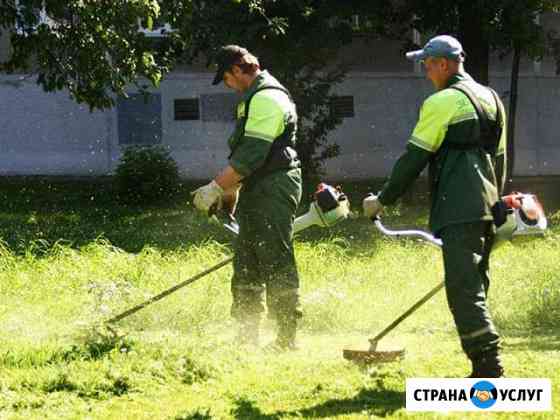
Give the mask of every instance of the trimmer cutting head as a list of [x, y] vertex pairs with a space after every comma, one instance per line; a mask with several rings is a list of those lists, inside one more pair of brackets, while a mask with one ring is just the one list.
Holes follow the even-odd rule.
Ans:
[[370, 342], [370, 348], [367, 350], [363, 350], [343, 349], [343, 356], [345, 359], [356, 363], [365, 364], [386, 363], [401, 360], [405, 355], [405, 349], [377, 350], [378, 341], [372, 339]]
[[401, 360], [405, 355], [405, 350], [403, 349], [379, 351], [361, 350], [343, 349], [343, 357], [347, 360], [357, 363], [363, 364], [367, 364], [386, 363]]

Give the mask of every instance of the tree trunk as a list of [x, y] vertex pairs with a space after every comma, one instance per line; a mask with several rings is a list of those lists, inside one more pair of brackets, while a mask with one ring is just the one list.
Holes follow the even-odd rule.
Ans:
[[487, 37], [483, 29], [485, 25], [484, 7], [477, 6], [477, 2], [462, 2], [458, 7], [459, 17], [459, 39], [466, 53], [465, 69], [476, 81], [484, 85], [489, 85], [488, 69], [489, 61], [489, 43]]
[[506, 185], [511, 183], [514, 168], [515, 158], [515, 130], [516, 114], [517, 100], [518, 84], [519, 68], [521, 53], [521, 49], [519, 45], [515, 45], [514, 50], [511, 74], [509, 108], [509, 115], [507, 131], [507, 172]]

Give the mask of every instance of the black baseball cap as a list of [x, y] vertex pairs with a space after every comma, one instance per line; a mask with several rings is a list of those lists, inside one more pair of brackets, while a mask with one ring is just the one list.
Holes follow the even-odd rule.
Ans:
[[223, 81], [224, 73], [230, 69], [234, 64], [238, 64], [243, 56], [249, 54], [248, 50], [242, 47], [235, 45], [227, 45], [220, 48], [215, 58], [215, 62], [217, 65], [217, 70], [212, 84], [217, 85]]

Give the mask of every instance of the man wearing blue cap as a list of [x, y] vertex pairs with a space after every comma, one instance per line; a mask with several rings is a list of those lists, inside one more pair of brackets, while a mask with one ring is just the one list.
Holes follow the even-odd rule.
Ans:
[[446, 289], [448, 304], [454, 318], [463, 349], [472, 363], [471, 377], [499, 377], [504, 375], [499, 355], [499, 338], [488, 310], [486, 300], [489, 285], [488, 266], [495, 233], [491, 208], [501, 196], [505, 181], [506, 145], [505, 112], [502, 102], [493, 90], [474, 81], [464, 70], [465, 53], [459, 41], [450, 36], [442, 35], [431, 39], [423, 49], [406, 53], [408, 59], [423, 62], [427, 76], [438, 91], [426, 99], [421, 107], [419, 119], [408, 142], [406, 151], [395, 164], [389, 179], [378, 196], [365, 197], [363, 204], [365, 215], [371, 218], [380, 213], [384, 206], [393, 204], [415, 180], [428, 164], [431, 195], [430, 229], [442, 239]]

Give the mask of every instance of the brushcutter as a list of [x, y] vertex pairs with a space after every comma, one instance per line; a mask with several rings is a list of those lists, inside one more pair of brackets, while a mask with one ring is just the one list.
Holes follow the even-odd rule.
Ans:
[[[523, 236], [529, 237], [542, 236], [546, 230], [547, 222], [542, 206], [534, 195], [530, 194], [513, 193], [502, 198], [494, 207], [493, 212], [494, 220], [497, 226], [497, 241], [501, 242]], [[343, 349], [343, 357], [348, 360], [361, 363], [375, 363], [390, 362], [404, 357], [405, 353], [404, 349], [380, 351], [377, 349], [379, 341], [428, 301], [444, 287], [445, 283], [441, 282], [423, 296], [408, 309], [374, 337], [369, 340], [370, 345], [368, 350]], [[383, 234], [394, 237], [419, 237], [431, 244], [441, 248], [443, 245], [442, 241], [427, 232], [419, 230], [392, 230], [385, 227], [376, 216], [373, 221], [378, 230]]]
[[547, 228], [547, 221], [543, 207], [535, 195], [515, 192], [504, 197], [493, 206], [492, 211], [495, 223], [497, 227], [496, 234], [496, 244], [501, 244], [510, 241], [516, 242], [516, 238], [531, 238], [543, 236]]
[[[295, 220], [294, 225], [294, 234], [313, 225], [324, 227], [330, 227], [347, 218], [350, 212], [349, 202], [346, 196], [339, 187], [335, 188], [326, 184], [320, 183], [314, 195], [314, 199], [310, 206], [309, 211]], [[182, 282], [152, 297], [146, 301], [131, 308], [113, 317], [105, 322], [107, 324], [115, 323], [137, 312], [155, 302], [160, 300], [182, 288], [216, 271], [232, 262], [234, 258], [229, 258]], [[229, 220], [223, 226], [237, 235], [239, 231], [239, 227], [231, 215]]]

